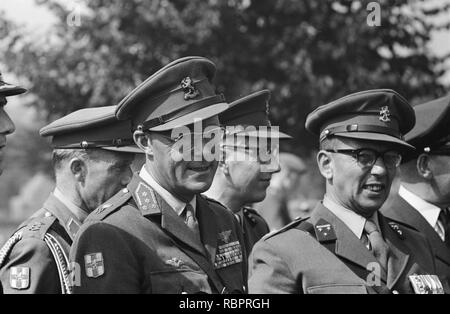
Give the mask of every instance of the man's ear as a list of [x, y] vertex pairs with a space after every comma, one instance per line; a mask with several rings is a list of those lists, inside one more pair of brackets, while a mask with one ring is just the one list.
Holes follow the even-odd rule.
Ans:
[[430, 155], [426, 154], [423, 153], [418, 156], [416, 164], [416, 169], [419, 175], [425, 179], [429, 180], [433, 178], [433, 174], [432, 170], [430, 166], [431, 160]]
[[327, 179], [327, 180], [331, 180], [333, 177], [333, 169], [332, 164], [331, 153], [323, 150], [320, 150], [317, 154], [317, 161], [319, 169], [323, 177]]
[[88, 170], [85, 161], [81, 159], [76, 157], [71, 159], [69, 164], [70, 168], [70, 170], [72, 174], [78, 182], [84, 183], [87, 175]]
[[134, 141], [139, 148], [144, 151], [146, 155], [150, 155], [153, 156], [153, 152], [151, 144], [151, 141], [148, 135], [147, 135], [141, 130], [138, 130], [134, 131], [133, 136]]

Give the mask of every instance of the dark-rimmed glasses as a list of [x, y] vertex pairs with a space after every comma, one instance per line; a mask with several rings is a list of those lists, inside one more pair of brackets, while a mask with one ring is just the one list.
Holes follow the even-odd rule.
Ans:
[[363, 168], [369, 168], [374, 166], [378, 158], [382, 157], [384, 163], [387, 168], [392, 169], [397, 168], [400, 164], [402, 160], [402, 155], [398, 152], [394, 150], [390, 150], [382, 152], [367, 148], [363, 148], [359, 149], [345, 149], [325, 150], [328, 152], [346, 154], [351, 156], [356, 159], [359, 166]]

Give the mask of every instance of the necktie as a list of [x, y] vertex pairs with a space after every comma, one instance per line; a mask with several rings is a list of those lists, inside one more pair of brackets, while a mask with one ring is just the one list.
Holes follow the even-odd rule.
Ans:
[[182, 216], [184, 219], [186, 224], [198, 237], [199, 239], [199, 231], [198, 222], [195, 216], [194, 209], [191, 204], [187, 203], [183, 212]]
[[438, 234], [442, 240], [443, 241], [448, 245], [450, 245], [450, 227], [449, 225], [450, 221], [449, 217], [448, 210], [447, 208], [442, 208], [440, 212], [438, 220], [436, 224], [435, 229]]
[[389, 247], [383, 238], [377, 226], [374, 222], [370, 220], [366, 220], [365, 227], [364, 225], [364, 230], [370, 244], [370, 249], [380, 264], [380, 265], [385, 271], [387, 268], [387, 263], [389, 252]]

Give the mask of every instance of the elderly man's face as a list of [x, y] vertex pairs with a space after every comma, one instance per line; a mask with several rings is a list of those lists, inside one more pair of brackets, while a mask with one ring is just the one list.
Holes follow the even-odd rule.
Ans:
[[[195, 148], [192, 152], [192, 157], [196, 156], [195, 160], [186, 160], [180, 156], [175, 148], [174, 142], [167, 135], [156, 132], [152, 132], [149, 136], [150, 137], [151, 155], [147, 156], [147, 167], [153, 175], [156, 181], [167, 190], [181, 200], [189, 201], [193, 195], [207, 191], [211, 185], [219, 162], [215, 159], [205, 159], [202, 150], [206, 142]], [[219, 125], [218, 117], [216, 116], [202, 121], [202, 128], [204, 129]]]
[[14, 132], [15, 131], [15, 127], [12, 121], [9, 116], [6, 112], [4, 108], [6, 104], [6, 99], [4, 96], [0, 96], [0, 175], [3, 171], [3, 167], [4, 167], [3, 163], [4, 155], [4, 149], [6, 145], [6, 136]]
[[80, 188], [80, 194], [88, 210], [92, 211], [113, 196], [121, 189], [127, 186], [131, 179], [132, 175], [131, 165], [134, 159], [134, 154], [97, 149], [91, 158], [84, 161], [87, 169], [85, 179], [83, 184]]
[[[379, 157], [374, 165], [370, 167], [362, 167], [358, 162], [354, 155], [343, 153], [328, 153], [331, 161], [330, 165], [332, 173], [332, 177], [328, 187], [327, 194], [332, 194], [332, 196], [341, 205], [367, 218], [372, 216], [374, 212], [380, 208], [388, 197], [392, 182], [396, 173], [396, 167], [387, 167], [382, 157]], [[334, 150], [368, 148], [380, 153], [396, 149], [394, 145], [386, 142], [380, 142], [348, 139], [343, 138], [336, 140]]]

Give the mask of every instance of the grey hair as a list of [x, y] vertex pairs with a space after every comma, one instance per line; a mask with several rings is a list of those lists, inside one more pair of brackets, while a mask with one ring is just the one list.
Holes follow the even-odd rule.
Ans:
[[323, 150], [334, 150], [336, 146], [337, 138], [333, 136], [326, 138], [320, 142], [320, 149]]
[[56, 171], [57, 170], [61, 168], [63, 162], [75, 158], [88, 159], [92, 159], [92, 150], [80, 149], [54, 149], [52, 155], [52, 161], [53, 167]]

